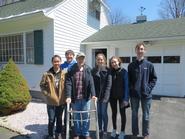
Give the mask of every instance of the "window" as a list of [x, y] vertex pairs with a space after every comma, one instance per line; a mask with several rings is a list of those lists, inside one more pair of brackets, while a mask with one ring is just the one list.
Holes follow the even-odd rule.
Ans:
[[161, 63], [161, 56], [149, 56], [148, 55], [147, 60], [153, 63]]
[[180, 56], [164, 56], [163, 59], [163, 63], [180, 63]]
[[90, 15], [98, 20], [100, 20], [100, 4], [99, 0], [89, 0], [89, 7], [88, 5], [89, 9], [89, 15]]
[[130, 57], [120, 57], [120, 58], [123, 64], [124, 63], [130, 63]]
[[29, 64], [34, 64], [34, 36], [33, 32], [29, 32], [31, 33], [26, 33], [26, 63]]
[[[12, 58], [14, 62], [20, 64], [24, 64], [25, 62], [28, 64], [43, 64], [43, 31], [41, 30], [36, 30], [36, 31], [24, 33], [16, 34], [5, 36], [0, 36], [0, 64], [3, 63], [8, 63], [6, 62], [10, 59], [8, 58]], [[25, 37], [25, 43], [23, 41], [24, 35]], [[26, 52], [24, 55], [24, 51]], [[25, 44], [25, 46], [23, 45]]]
[[10, 59], [8, 58], [12, 58], [16, 63], [24, 63], [24, 55], [23, 38], [23, 34], [17, 34], [13, 35], [0, 37], [0, 63], [4, 63], [8, 61]]

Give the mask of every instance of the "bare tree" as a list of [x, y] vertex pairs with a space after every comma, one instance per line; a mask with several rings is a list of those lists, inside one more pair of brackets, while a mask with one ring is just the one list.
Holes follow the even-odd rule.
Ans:
[[130, 19], [129, 21], [128, 17], [124, 16], [122, 12], [120, 11], [122, 10], [114, 10], [116, 11], [111, 11], [110, 14], [110, 24], [115, 25], [127, 23], [130, 23]]
[[166, 19], [173, 18], [177, 18], [185, 16], [185, 0], [162, 0], [160, 4], [161, 6], [160, 10], [159, 11], [159, 15], [162, 17], [160, 18]]

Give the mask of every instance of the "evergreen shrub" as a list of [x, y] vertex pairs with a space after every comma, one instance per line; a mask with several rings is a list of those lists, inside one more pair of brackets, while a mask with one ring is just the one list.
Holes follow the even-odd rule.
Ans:
[[14, 63], [12, 59], [11, 58], [8, 62], [0, 72], [0, 115], [2, 116], [7, 115], [21, 111], [25, 110], [28, 103], [30, 102], [31, 98], [28, 85], [26, 81], [15, 63]]

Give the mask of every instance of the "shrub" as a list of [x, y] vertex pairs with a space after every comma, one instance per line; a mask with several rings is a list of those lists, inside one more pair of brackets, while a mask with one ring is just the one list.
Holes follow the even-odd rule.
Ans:
[[21, 111], [25, 110], [28, 103], [30, 102], [31, 98], [29, 91], [29, 88], [26, 81], [18, 68], [11, 58], [3, 69], [0, 72], [0, 115], [7, 115]]

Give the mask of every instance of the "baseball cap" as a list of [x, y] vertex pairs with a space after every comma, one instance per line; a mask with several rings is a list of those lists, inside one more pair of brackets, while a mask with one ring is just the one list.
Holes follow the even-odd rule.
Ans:
[[79, 52], [78, 54], [77, 52], [76, 58], [81, 57], [85, 57], [85, 54], [83, 52]]

